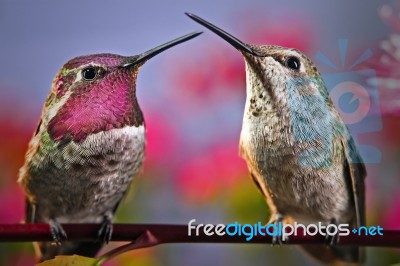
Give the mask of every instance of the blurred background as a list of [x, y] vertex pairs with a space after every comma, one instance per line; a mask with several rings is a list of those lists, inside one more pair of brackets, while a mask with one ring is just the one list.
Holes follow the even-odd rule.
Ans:
[[[157, 56], [144, 65], [139, 75], [137, 87], [138, 98], [146, 120], [148, 144], [144, 171], [117, 212], [116, 222], [131, 223], [170, 223], [185, 224], [193, 218], [200, 223], [246, 223], [267, 222], [269, 217], [268, 208], [249, 176], [244, 162], [237, 154], [245, 97], [245, 74], [243, 59], [237, 51], [221, 39], [185, 16], [183, 12], [192, 12], [214, 23], [246, 42], [257, 44], [273, 44], [298, 48], [314, 60], [321, 72], [334, 86], [351, 79], [363, 70], [368, 70], [370, 75], [363, 80], [356, 79], [368, 93], [371, 108], [356, 125], [349, 125], [367, 163], [367, 220], [369, 225], [380, 225], [387, 229], [400, 229], [400, 137], [400, 6], [398, 1], [322, 1], [314, 0], [292, 1], [263, 1], [259, 0], [235, 1], [192, 1], [174, 0], [166, 2], [156, 1], [38, 1], [0, 0], [0, 223], [18, 223], [23, 220], [24, 212], [23, 194], [16, 182], [28, 143], [39, 119], [42, 107], [54, 76], [66, 61], [78, 55], [106, 52], [128, 55], [137, 54], [191, 31], [204, 30], [203, 35]], [[274, 247], [268, 245], [174, 244], [130, 252], [111, 261], [107, 265], [289, 265], [315, 265], [294, 246]], [[0, 246], [0, 265], [29, 265], [35, 262], [31, 243], [2, 244]], [[368, 248], [368, 265], [387, 265], [400, 261], [399, 250], [386, 248]], [[352, 112], [357, 112], [364, 101], [360, 99]]]

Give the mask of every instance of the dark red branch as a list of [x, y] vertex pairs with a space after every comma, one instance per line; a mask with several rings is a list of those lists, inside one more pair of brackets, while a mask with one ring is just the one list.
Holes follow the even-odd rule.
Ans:
[[[231, 236], [227, 235], [221, 236], [215, 235], [207, 236], [201, 230], [199, 236], [188, 236], [188, 225], [144, 224], [114, 224], [114, 229], [112, 237], [112, 241], [135, 241], [145, 233], [149, 233], [158, 240], [153, 244], [174, 243], [258, 243], [260, 244], [271, 243], [272, 238], [269, 236], [254, 236], [250, 241], [246, 241], [246, 236]], [[48, 224], [0, 224], [0, 242], [21, 242], [44, 241], [52, 241]], [[382, 236], [360, 236], [352, 234], [348, 236], [341, 236], [338, 245], [374, 246], [379, 247], [400, 247], [400, 231], [388, 230], [384, 230]], [[99, 224], [64, 224], [63, 226], [68, 236], [68, 241], [92, 241], [96, 240]], [[289, 240], [286, 244], [323, 244], [325, 240], [323, 236], [319, 235], [313, 236], [302, 236], [300, 231], [298, 236], [291, 236]]]

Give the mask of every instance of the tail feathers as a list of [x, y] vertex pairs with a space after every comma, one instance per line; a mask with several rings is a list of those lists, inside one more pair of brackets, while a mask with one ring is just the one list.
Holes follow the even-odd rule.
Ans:
[[365, 257], [363, 248], [353, 247], [352, 246], [346, 247], [333, 246], [319, 245], [305, 245], [300, 247], [309, 255], [318, 261], [328, 265], [342, 266], [346, 265], [350, 266], [351, 265], [361, 265], [365, 261]]
[[51, 259], [58, 255], [75, 255], [73, 254], [89, 257], [95, 257], [98, 252], [102, 247], [104, 243], [98, 242], [65, 242], [60, 245], [57, 245], [51, 242], [38, 242], [36, 248], [39, 252], [36, 254], [40, 254], [39, 257], [40, 262]]

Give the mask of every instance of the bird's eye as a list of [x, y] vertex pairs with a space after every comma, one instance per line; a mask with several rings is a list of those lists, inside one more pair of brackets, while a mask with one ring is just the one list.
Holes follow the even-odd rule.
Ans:
[[287, 59], [285, 63], [286, 66], [291, 69], [295, 70], [299, 70], [300, 68], [300, 60], [296, 57], [292, 56], [288, 58]]
[[87, 67], [82, 70], [82, 76], [85, 80], [90, 81], [94, 80], [97, 76], [98, 72], [96, 68], [92, 67]]

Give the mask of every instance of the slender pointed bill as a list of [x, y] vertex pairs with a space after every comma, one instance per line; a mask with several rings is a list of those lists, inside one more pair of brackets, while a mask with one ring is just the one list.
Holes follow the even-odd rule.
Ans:
[[215, 33], [233, 46], [237, 49], [243, 52], [244, 52], [257, 56], [262, 56], [256, 51], [255, 51], [247, 45], [235, 37], [223, 30], [218, 27], [199, 17], [193, 14], [189, 13], [184, 13], [188, 16], [195, 21], [209, 29]]
[[166, 50], [176, 45], [189, 40], [196, 37], [201, 34], [203, 33], [201, 32], [193, 32], [188, 34], [181, 37], [175, 39], [166, 43], [149, 50], [139, 55], [128, 57], [124, 64], [123, 63], [122, 67], [129, 67], [133, 65], [138, 64], [145, 61]]

